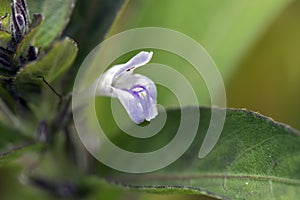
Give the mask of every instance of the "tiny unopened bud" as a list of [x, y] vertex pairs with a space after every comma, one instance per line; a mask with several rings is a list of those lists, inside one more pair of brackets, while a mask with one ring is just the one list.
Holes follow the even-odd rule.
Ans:
[[49, 138], [49, 133], [48, 124], [44, 121], [40, 122], [40, 123], [37, 130], [37, 139], [39, 142], [43, 142], [45, 143], [49, 142], [50, 136]]

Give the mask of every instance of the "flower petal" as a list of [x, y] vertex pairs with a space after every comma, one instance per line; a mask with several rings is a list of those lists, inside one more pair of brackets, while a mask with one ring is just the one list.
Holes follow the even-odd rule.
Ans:
[[148, 52], [142, 51], [136, 55], [127, 62], [128, 63], [113, 66], [113, 67], [108, 70], [103, 74], [100, 77], [99, 84], [97, 89], [100, 96], [101, 95], [112, 96], [112, 85], [115, 80], [120, 76], [124, 74], [132, 74], [133, 70], [138, 67], [142, 66], [146, 64], [151, 60], [153, 53], [154, 52]]
[[154, 118], [157, 114], [156, 99], [153, 99], [151, 96], [149, 91], [143, 86], [138, 85], [134, 87], [129, 91], [136, 99], [138, 99], [140, 103], [142, 106], [144, 115], [146, 120], [149, 121]]
[[158, 114], [156, 102], [157, 94], [156, 87], [152, 80], [144, 76], [137, 74], [132, 74], [134, 69], [138, 67], [142, 66], [146, 64], [151, 60], [153, 53], [151, 52], [146, 52], [142, 51], [135, 56], [126, 63], [124, 64], [114, 66], [108, 70], [102, 75], [100, 77], [97, 90], [99, 95], [104, 95], [119, 98], [120, 101], [133, 121], [138, 124], [145, 120], [149, 121], [155, 117]]
[[126, 63], [122, 66], [119, 72], [120, 73], [116, 73], [115, 78], [125, 72], [130, 74], [134, 71], [133, 70], [139, 67], [147, 64], [151, 59], [153, 55], [153, 52], [148, 52], [142, 51], [136, 55], [132, 58]]
[[123, 105], [131, 119], [136, 123], [138, 124], [144, 121], [145, 119], [145, 117], [142, 106], [139, 100], [133, 95], [130, 92], [121, 90], [116, 88], [115, 87], [114, 92], [119, 99], [122, 105]]
[[154, 118], [157, 114], [157, 109], [156, 105], [157, 93], [156, 87], [152, 80], [147, 77], [137, 74], [130, 75], [124, 74], [117, 80], [117, 82], [114, 87], [130, 92], [133, 95], [137, 95], [136, 92], [139, 92], [139, 96], [136, 96], [137, 99], [138, 97], [143, 108], [144, 115], [146, 120], [149, 121]]

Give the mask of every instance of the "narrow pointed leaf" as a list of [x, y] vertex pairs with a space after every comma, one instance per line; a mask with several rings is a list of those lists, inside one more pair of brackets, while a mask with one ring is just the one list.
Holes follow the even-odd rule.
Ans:
[[34, 37], [37, 33], [43, 21], [43, 19], [42, 15], [38, 14], [35, 14], [31, 23], [30, 32], [24, 36], [24, 37], [20, 43], [19, 43], [15, 54], [14, 57], [15, 60], [19, 58], [22, 54], [27, 53], [26, 51], [31, 44], [32, 41]]
[[6, 165], [14, 163], [15, 161], [23, 155], [29, 152], [41, 150], [42, 149], [42, 145], [40, 144], [35, 144], [31, 142], [21, 142], [23, 143], [13, 145], [7, 149], [0, 152], [0, 167]]

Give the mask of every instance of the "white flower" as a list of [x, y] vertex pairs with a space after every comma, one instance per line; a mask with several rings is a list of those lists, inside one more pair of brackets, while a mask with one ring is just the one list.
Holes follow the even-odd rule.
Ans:
[[156, 104], [157, 92], [156, 87], [152, 80], [146, 77], [139, 74], [133, 74], [133, 70], [148, 63], [152, 59], [153, 52], [146, 52], [142, 51], [129, 60], [127, 63], [123, 64], [116, 65], [111, 68], [101, 75], [100, 78], [97, 90], [99, 95], [101, 95], [119, 98], [120, 102], [125, 108], [130, 117], [135, 123], [139, 124], [145, 120], [149, 121], [154, 118], [155, 118], [158, 113]]

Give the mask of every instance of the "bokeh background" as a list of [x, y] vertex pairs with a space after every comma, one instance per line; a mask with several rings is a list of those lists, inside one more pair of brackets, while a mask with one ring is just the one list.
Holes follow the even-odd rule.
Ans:
[[[126, 1], [114, 0], [116, 1], [93, 0], [88, 4], [83, 1], [78, 0], [72, 19], [65, 34], [72, 36], [79, 43], [80, 51], [77, 61], [77, 67], [92, 48], [106, 37], [131, 28], [153, 26], [169, 28], [182, 32], [199, 42], [208, 52], [216, 63], [222, 75], [226, 88], [228, 103], [228, 107], [243, 108], [259, 112], [274, 119], [291, 125], [296, 128], [300, 129], [299, 116], [300, 76], [300, 60], [299, 56], [300, 42], [300, 28], [299, 24], [300, 12], [300, 2], [296, 0], [281, 0], [251, 1], [229, 0], [221, 1], [197, 0], [179, 1], [167, 0], [163, 1], [153, 0], [137, 1], [139, 0]], [[166, 54], [167, 65], [178, 65], [177, 60], [173, 63]], [[201, 98], [207, 94], [200, 94]], [[122, 11], [119, 10], [123, 4]], [[109, 29], [112, 22], [113, 26]]]

